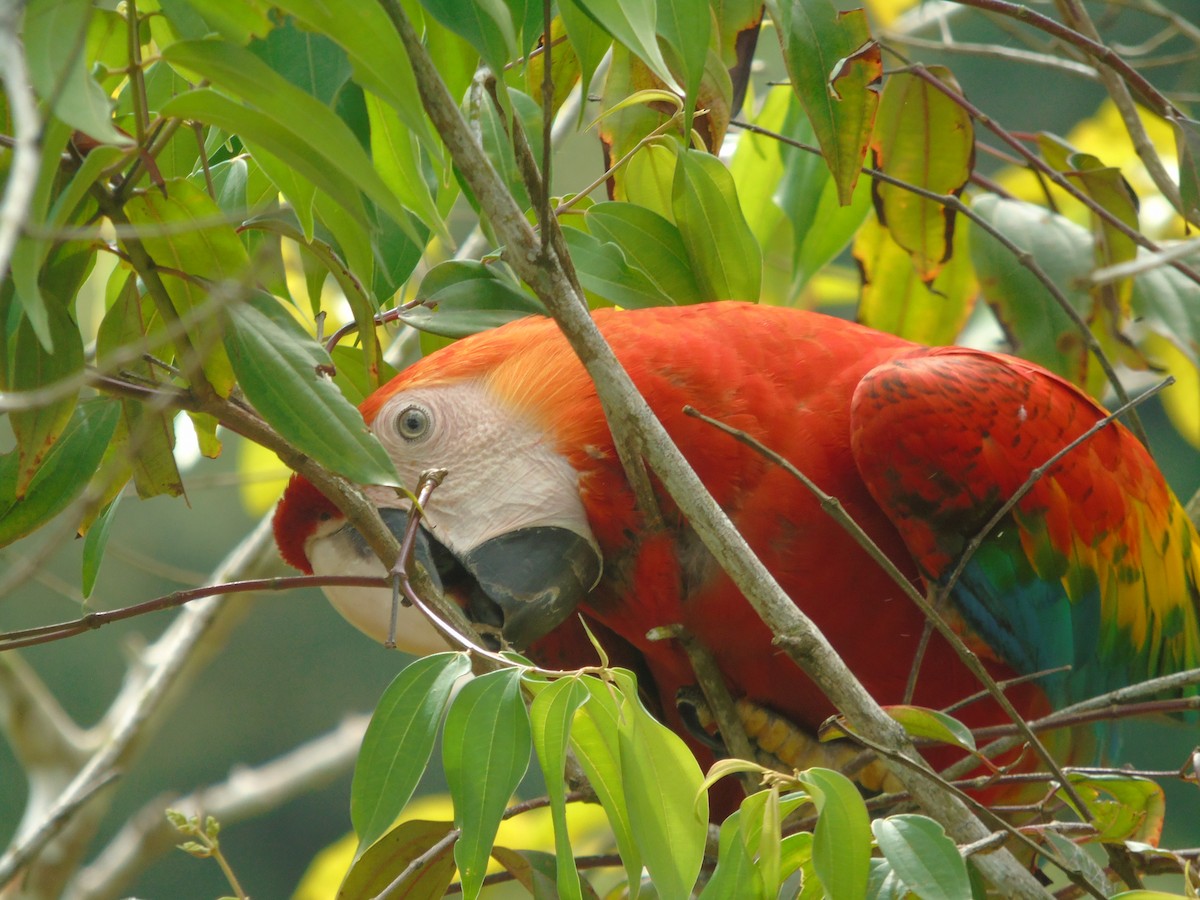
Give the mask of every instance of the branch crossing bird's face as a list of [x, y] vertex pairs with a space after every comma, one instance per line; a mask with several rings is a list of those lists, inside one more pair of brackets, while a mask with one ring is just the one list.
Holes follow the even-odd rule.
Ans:
[[[550, 631], [565, 619], [600, 578], [600, 557], [579, 495], [578, 475], [541, 427], [499, 401], [483, 380], [464, 381], [403, 389], [378, 406], [370, 427], [393, 460], [402, 483], [414, 489], [423, 471], [445, 468], [447, 475], [424, 505], [418, 556], [431, 574], [464, 605], [470, 618], [500, 631], [509, 643], [521, 647]], [[276, 514], [276, 532], [285, 555], [294, 565], [304, 561], [315, 574], [380, 574], [382, 567], [356, 531], [306, 482], [293, 481]], [[353, 624], [378, 641], [385, 641], [390, 625], [391, 592], [382, 589], [326, 588], [331, 603]], [[418, 654], [446, 649], [446, 644], [417, 611], [404, 609], [397, 635], [399, 648]], [[365, 486], [364, 492], [398, 536], [404, 530], [409, 500], [391, 487]]]

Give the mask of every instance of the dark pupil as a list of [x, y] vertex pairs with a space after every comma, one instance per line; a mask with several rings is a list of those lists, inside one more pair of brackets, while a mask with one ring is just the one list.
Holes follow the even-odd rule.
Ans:
[[423, 421], [423, 416], [417, 411], [413, 410], [408, 412], [404, 417], [402, 421], [403, 429], [406, 434], [414, 434], [422, 431]]

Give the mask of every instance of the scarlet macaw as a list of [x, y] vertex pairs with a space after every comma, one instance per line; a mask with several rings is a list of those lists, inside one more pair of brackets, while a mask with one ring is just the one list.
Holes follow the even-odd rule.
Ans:
[[[1084, 394], [1044, 369], [1007, 356], [959, 348], [932, 349], [820, 314], [734, 302], [596, 314], [595, 320], [633, 380], [709, 490], [788, 594], [813, 619], [878, 702], [902, 703], [925, 623], [920, 612], [797, 480], [747, 446], [682, 412], [687, 404], [746, 432], [782, 455], [833, 495], [912, 581], [934, 586], [947, 577], [969, 541], [1035, 469], [1106, 414]], [[667, 723], [685, 732], [675, 697], [696, 680], [685, 655], [671, 642], [646, 639], [654, 627], [680, 623], [712, 652], [735, 697], [771, 709], [812, 734], [833, 710], [819, 690], [773, 645], [771, 635], [661, 490], [656, 494], [666, 527], [649, 531], [622, 469], [592, 383], [552, 320], [529, 318], [462, 341], [423, 359], [369, 397], [360, 409], [408, 485], [426, 468], [445, 467], [450, 473], [425, 506], [426, 552], [449, 592], [479, 621], [492, 624], [534, 658], [559, 667], [596, 664], [573, 614], [582, 613], [649, 680]], [[986, 538], [953, 591], [944, 614], [998, 679], [1070, 667], [1009, 691], [1025, 716], [1120, 685], [1200, 664], [1200, 539], [1145, 449], [1122, 425], [1112, 423], [1054, 465]], [[323, 574], [382, 573], [382, 567], [330, 502], [297, 475], [280, 503], [274, 526], [283, 557], [299, 569]], [[923, 653], [911, 703], [943, 708], [980, 689], [946, 641], [935, 636]], [[329, 590], [342, 614], [377, 640], [387, 633], [388, 591]], [[419, 653], [446, 647], [427, 626], [409, 622], [400, 628], [401, 647]], [[399, 529], [405, 505], [391, 488], [366, 487], [368, 495]], [[957, 714], [971, 725], [1004, 721], [991, 701], [975, 703]]]

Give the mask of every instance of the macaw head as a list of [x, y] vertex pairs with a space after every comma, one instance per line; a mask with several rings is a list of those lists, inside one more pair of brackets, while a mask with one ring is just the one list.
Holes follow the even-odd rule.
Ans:
[[[590, 383], [552, 323], [534, 320], [462, 341], [419, 362], [368, 397], [360, 408], [367, 423], [393, 461], [402, 483], [414, 490], [423, 471], [443, 468], [448, 474], [424, 505], [416, 556], [436, 582], [464, 607], [469, 617], [520, 649], [555, 629], [599, 581], [602, 560], [580, 496], [580, 473], [562, 448], [571, 431], [577, 392], [592, 393]], [[317, 574], [382, 574], [384, 567], [339, 510], [306, 479], [294, 476], [275, 513], [274, 530], [283, 559], [298, 569]], [[383, 642], [390, 627], [391, 592], [384, 589], [326, 588], [331, 603], [356, 627]], [[446, 649], [445, 642], [417, 611], [405, 610], [396, 635], [398, 647], [418, 654]], [[404, 533], [410, 502], [393, 488], [367, 484], [361, 487], [396, 536]]]

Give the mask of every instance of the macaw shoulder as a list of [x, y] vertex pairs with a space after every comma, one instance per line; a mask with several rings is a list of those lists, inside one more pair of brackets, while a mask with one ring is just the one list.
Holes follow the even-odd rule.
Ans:
[[[1009, 498], [1036, 469], [1107, 416], [1106, 410], [1069, 382], [1033, 364], [1006, 355], [962, 348], [949, 347], [921, 350], [883, 364], [866, 375], [855, 392], [852, 409], [854, 453], [869, 482], [885, 477], [890, 484], [875, 487], [893, 498], [898, 494], [962, 510], [992, 506]], [[1062, 507], [1061, 497], [1069, 497], [1073, 522], [1087, 538], [1118, 527], [1133, 499], [1164, 511], [1169, 505], [1170, 492], [1145, 448], [1122, 424], [1110, 423], [1056, 462], [1048, 476], [1033, 486], [1024, 509]]]

